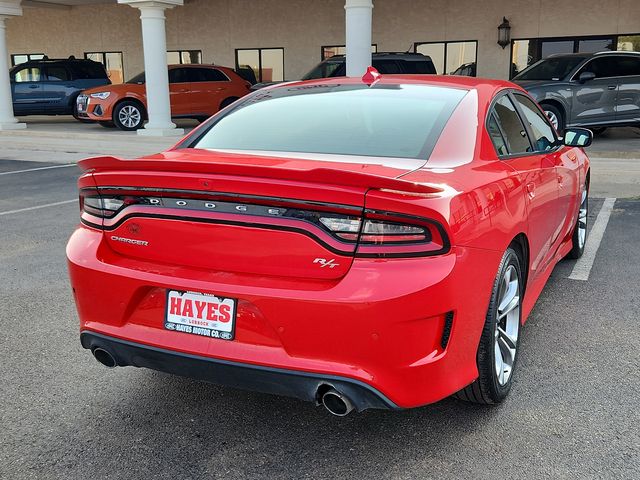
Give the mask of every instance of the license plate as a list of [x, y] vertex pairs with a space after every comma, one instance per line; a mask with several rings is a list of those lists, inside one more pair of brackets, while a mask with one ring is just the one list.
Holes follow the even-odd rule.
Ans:
[[168, 290], [166, 312], [164, 327], [168, 330], [226, 340], [233, 340], [235, 331], [236, 303], [235, 299], [220, 297], [213, 295], [194, 292], [185, 292], [173, 290]]

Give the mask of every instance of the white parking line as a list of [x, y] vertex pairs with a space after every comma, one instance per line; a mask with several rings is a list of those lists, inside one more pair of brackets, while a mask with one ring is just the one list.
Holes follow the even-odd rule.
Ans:
[[13, 214], [25, 212], [45, 208], [62, 205], [71, 203], [78, 202], [77, 198], [72, 200], [69, 200], [58, 202], [51, 203], [42, 205], [13, 210], [8, 211], [0, 212], [0, 216], [8, 215]]
[[608, 223], [616, 198], [606, 198], [590, 232], [586, 242], [584, 254], [576, 263], [571, 273], [568, 278], [574, 280], [588, 281], [589, 277], [598, 250]]
[[75, 162], [72, 164], [66, 164], [50, 166], [27, 169], [12, 171], [4, 172], [0, 172], [0, 176], [4, 175], [8, 175], [36, 171], [52, 169], [60, 168], [64, 168], [76, 166]]

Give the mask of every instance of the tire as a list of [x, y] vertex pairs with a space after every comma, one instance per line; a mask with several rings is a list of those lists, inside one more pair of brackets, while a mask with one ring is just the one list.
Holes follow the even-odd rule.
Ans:
[[589, 196], [588, 197], [589, 186], [586, 182], [581, 193], [581, 200], [579, 212], [574, 227], [572, 235], [572, 250], [568, 253], [567, 258], [572, 259], [578, 259], [583, 255], [585, 247], [587, 234], [587, 227]]
[[102, 127], [109, 128], [115, 128], [115, 124], [111, 121], [100, 121], [98, 122]]
[[479, 376], [474, 382], [455, 394], [458, 399], [479, 404], [496, 404], [502, 402], [507, 396], [511, 388], [514, 373], [516, 367], [521, 325], [521, 306], [523, 279], [520, 258], [513, 248], [509, 247], [503, 256], [499, 266], [497, 275], [492, 288], [491, 297], [477, 353], [477, 364]]
[[589, 129], [593, 132], [594, 136], [598, 136], [603, 134], [607, 129], [607, 127], [594, 127]]
[[141, 104], [135, 101], [126, 100], [117, 104], [114, 109], [112, 117], [114, 125], [123, 131], [132, 131], [140, 129], [143, 125], [146, 113]]
[[565, 127], [565, 117], [564, 113], [557, 107], [553, 105], [547, 104], [542, 104], [541, 106], [544, 112], [558, 132], [562, 132]]
[[225, 108], [230, 105], [238, 99], [237, 97], [229, 97], [221, 102], [219, 109], [220, 110], [224, 109]]

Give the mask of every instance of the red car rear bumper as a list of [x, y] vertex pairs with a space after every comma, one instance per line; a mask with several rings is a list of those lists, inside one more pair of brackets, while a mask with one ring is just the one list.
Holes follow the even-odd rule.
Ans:
[[[108, 347], [121, 365], [142, 366], [225, 384], [313, 400], [319, 384], [330, 384], [356, 397], [356, 408], [409, 408], [437, 401], [471, 383], [477, 376], [476, 353], [488, 303], [490, 290], [501, 256], [499, 252], [456, 247], [443, 256], [387, 260], [356, 258], [349, 272], [339, 280], [311, 280], [224, 273], [137, 260], [116, 254], [105, 242], [102, 232], [81, 226], [74, 232], [67, 247], [70, 276], [81, 324], [82, 341], [85, 348]], [[228, 342], [164, 329], [166, 289], [208, 293], [238, 299], [235, 339]]]

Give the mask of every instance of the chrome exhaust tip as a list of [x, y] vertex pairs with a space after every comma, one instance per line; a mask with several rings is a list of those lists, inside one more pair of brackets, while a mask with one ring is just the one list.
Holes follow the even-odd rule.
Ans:
[[117, 366], [117, 363], [114, 357], [107, 351], [103, 349], [98, 347], [99, 348], [94, 348], [92, 352], [96, 360], [105, 366], [109, 368], [113, 368]]
[[334, 389], [330, 389], [323, 394], [321, 399], [323, 407], [333, 415], [340, 417], [343, 417], [349, 414], [354, 408], [352, 402], [345, 396]]

